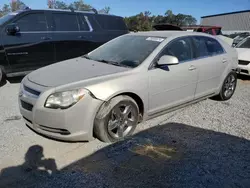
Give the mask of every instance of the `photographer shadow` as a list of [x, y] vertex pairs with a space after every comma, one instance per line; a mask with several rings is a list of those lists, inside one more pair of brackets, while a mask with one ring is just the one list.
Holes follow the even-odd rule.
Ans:
[[17, 187], [24, 183], [31, 185], [31, 186], [36, 184], [37, 180], [38, 180], [42, 178], [46, 178], [51, 176], [57, 172], [58, 172], [57, 167], [55, 160], [50, 158], [48, 159], [44, 158], [43, 151], [43, 147], [42, 147], [38, 145], [34, 145], [29, 148], [25, 155], [25, 161], [22, 165], [11, 167], [6, 168], [1, 171], [0, 174], [0, 187]]

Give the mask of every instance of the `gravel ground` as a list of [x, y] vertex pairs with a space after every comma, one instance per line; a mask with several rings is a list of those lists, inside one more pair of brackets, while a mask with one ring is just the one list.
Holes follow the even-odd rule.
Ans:
[[28, 129], [20, 118], [17, 105], [17, 94], [19, 87], [19, 83], [8, 83], [0, 88], [0, 171], [0, 187], [246, 187], [250, 187], [250, 80], [239, 80], [236, 92], [231, 100], [224, 102], [218, 102], [209, 99], [154, 119], [139, 125], [137, 132], [132, 138], [112, 145], [102, 143], [97, 140], [86, 143], [66, 143], [50, 140], [37, 135]]

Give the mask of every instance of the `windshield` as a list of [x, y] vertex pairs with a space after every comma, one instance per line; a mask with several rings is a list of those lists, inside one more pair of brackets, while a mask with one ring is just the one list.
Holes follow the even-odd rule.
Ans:
[[237, 48], [250, 48], [250, 37], [247, 38], [241, 42], [235, 47]]
[[9, 20], [15, 16], [14, 14], [8, 14], [0, 18], [0, 25], [4, 24], [5, 22]]
[[86, 56], [83, 57], [104, 63], [108, 63], [113, 64], [119, 66], [124, 66], [133, 68], [136, 67], [142, 63], [153, 51], [165, 38], [152, 37], [144, 36], [127, 35], [120, 37], [109, 42], [100, 47]]

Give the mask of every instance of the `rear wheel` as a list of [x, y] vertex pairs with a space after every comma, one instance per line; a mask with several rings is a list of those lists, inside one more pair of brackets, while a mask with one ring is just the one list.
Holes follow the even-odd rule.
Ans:
[[104, 142], [115, 142], [123, 139], [133, 134], [134, 131], [138, 123], [139, 119], [139, 109], [137, 104], [131, 97], [125, 96], [117, 96], [109, 101], [109, 102], [104, 104], [99, 111], [95, 119], [94, 132], [95, 136], [100, 140]]
[[216, 98], [223, 101], [228, 100], [232, 97], [235, 91], [237, 84], [237, 74], [235, 72], [231, 72], [226, 78], [224, 81], [223, 85], [220, 92], [218, 96], [216, 96]]

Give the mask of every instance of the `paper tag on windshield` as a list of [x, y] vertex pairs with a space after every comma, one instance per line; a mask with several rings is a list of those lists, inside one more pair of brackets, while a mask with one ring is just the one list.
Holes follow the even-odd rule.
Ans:
[[160, 42], [164, 41], [164, 39], [163, 38], [153, 37], [149, 37], [145, 40], [151, 41]]

